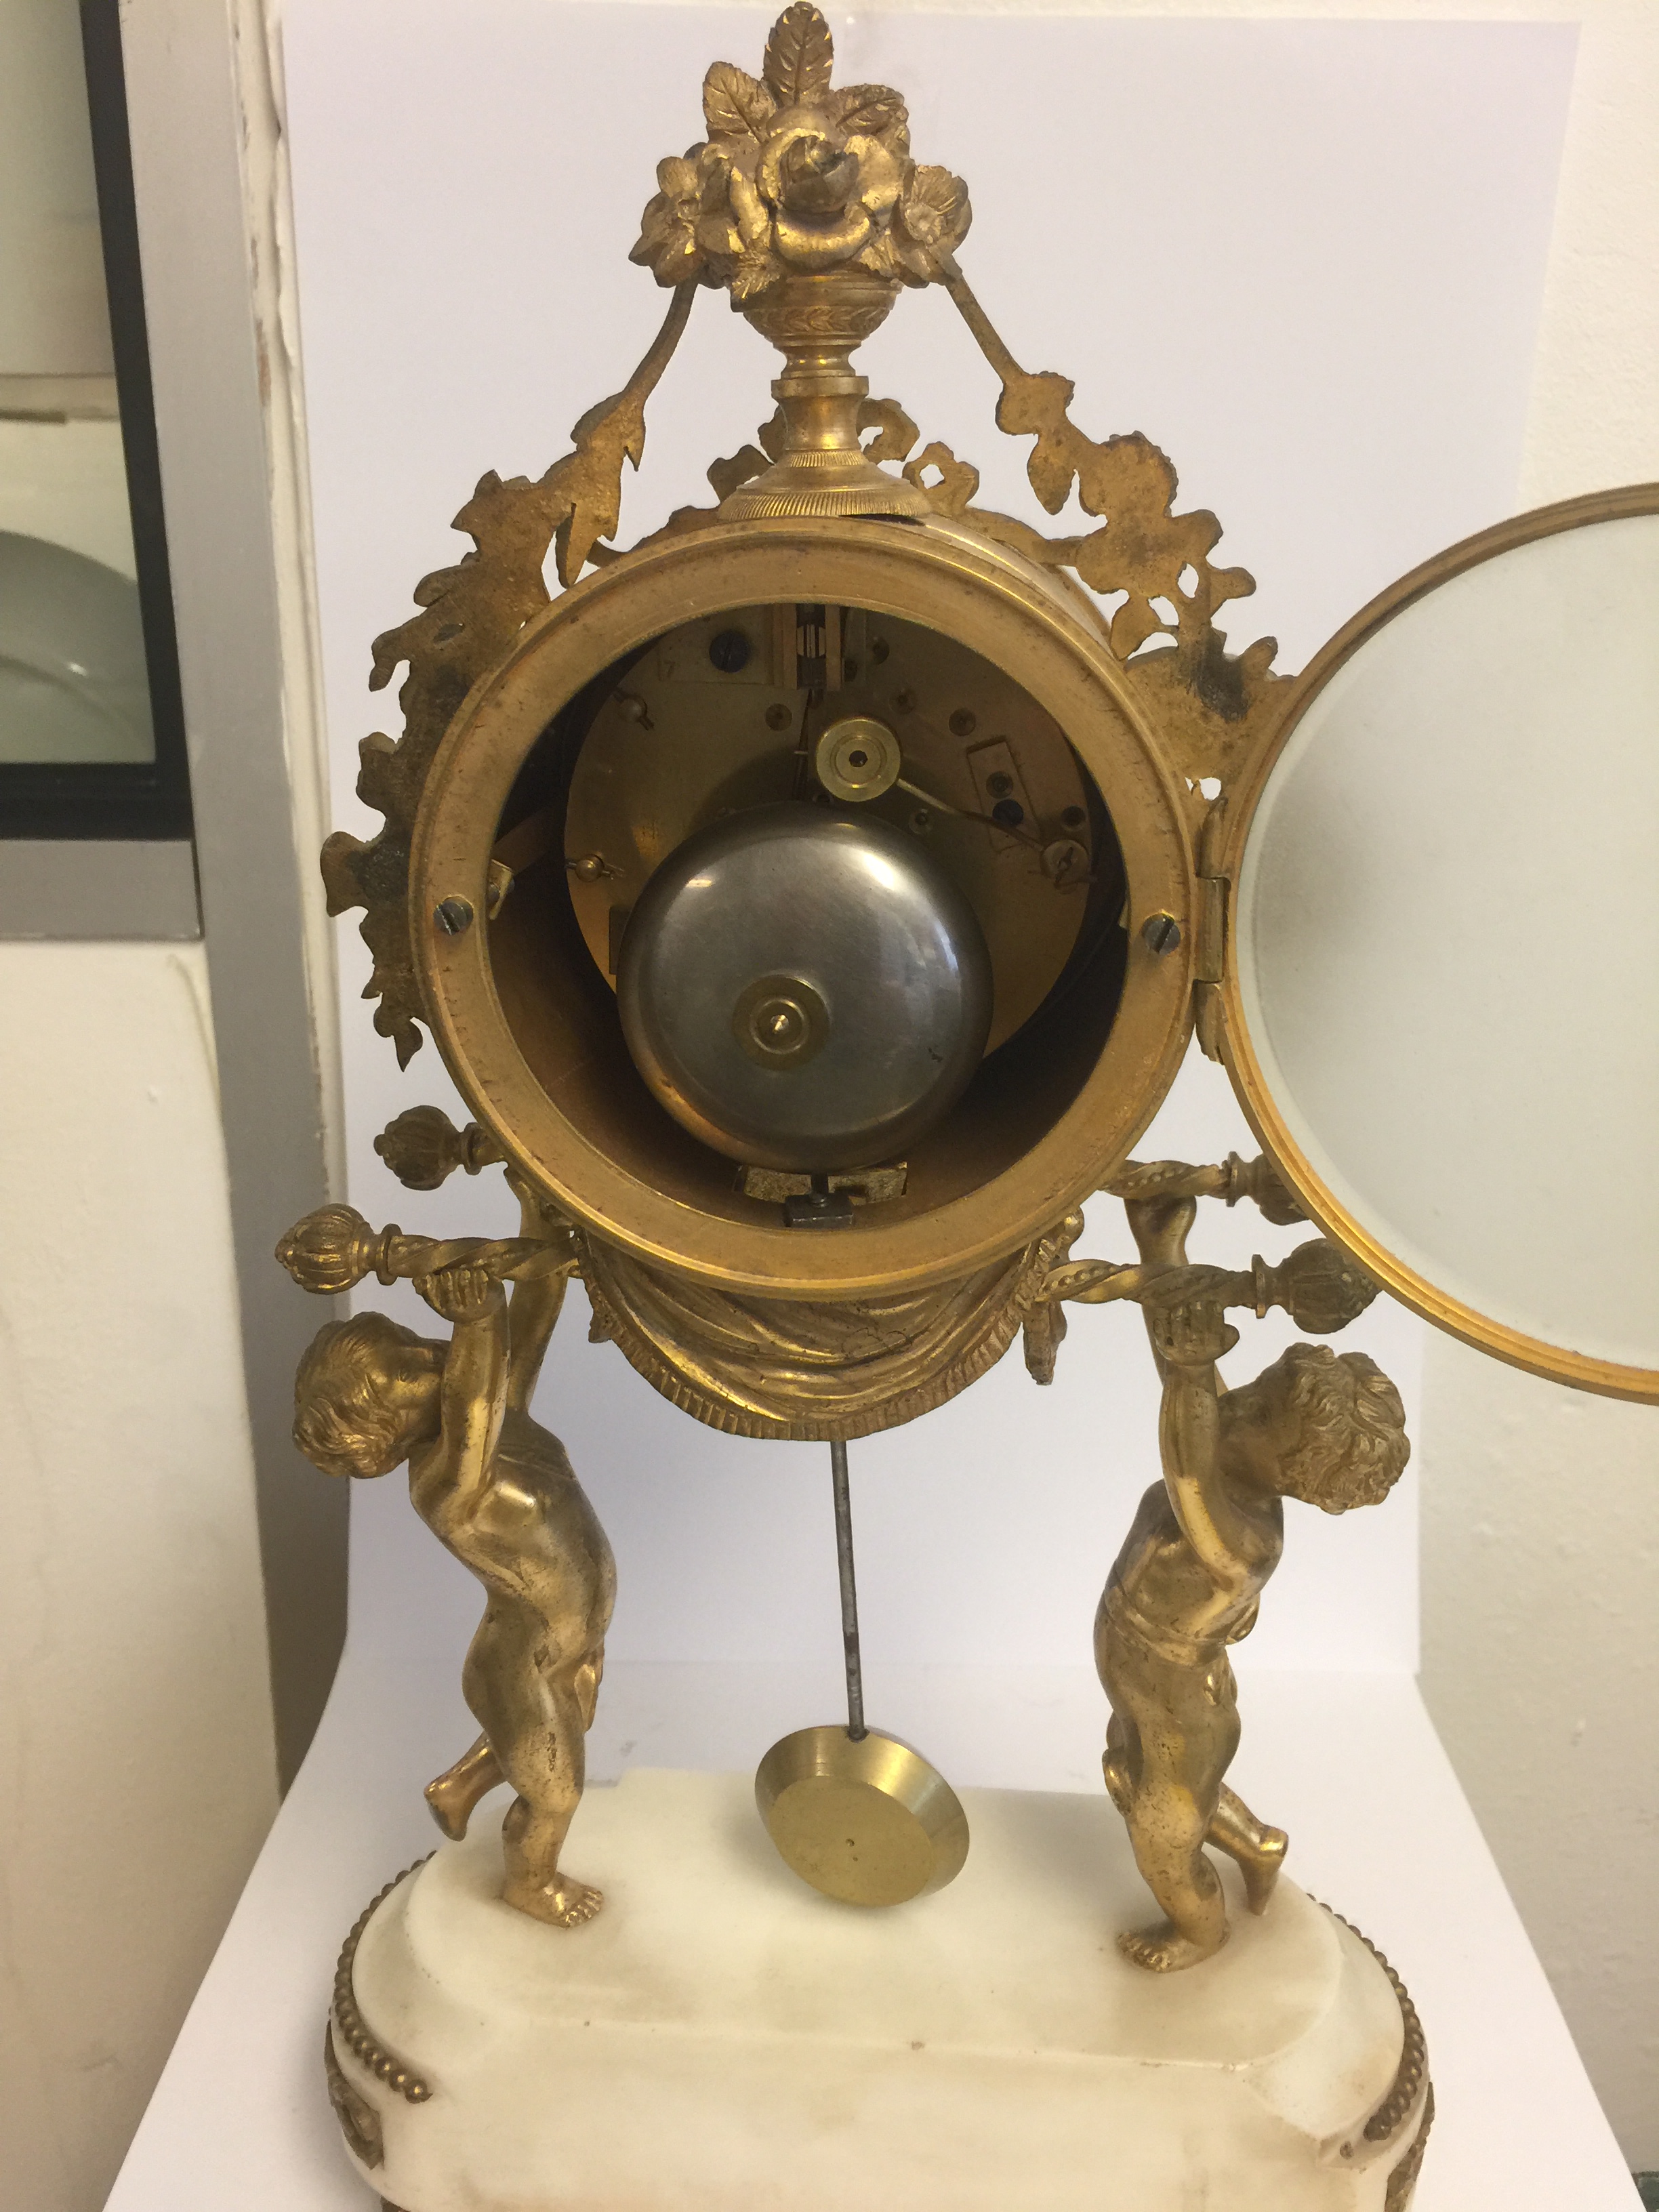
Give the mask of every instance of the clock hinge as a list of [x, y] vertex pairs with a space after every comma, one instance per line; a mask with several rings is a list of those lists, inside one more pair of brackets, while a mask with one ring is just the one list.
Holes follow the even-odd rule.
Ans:
[[1223, 1015], [1222, 984], [1226, 953], [1229, 880], [1219, 866], [1227, 801], [1221, 794], [1210, 804], [1200, 836], [1198, 863], [1200, 903], [1194, 987], [1194, 1026], [1201, 1051], [1211, 1060], [1220, 1060]]

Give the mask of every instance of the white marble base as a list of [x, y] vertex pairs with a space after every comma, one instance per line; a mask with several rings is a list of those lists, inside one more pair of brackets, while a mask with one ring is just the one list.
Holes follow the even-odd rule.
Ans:
[[1402, 2057], [1402, 2014], [1389, 1978], [1358, 1938], [1286, 1881], [1261, 1921], [1247, 1915], [1227, 1867], [1235, 1935], [1218, 1958], [1178, 1976], [1152, 1978], [1121, 1958], [1113, 1932], [1151, 1917], [1119, 1822], [1103, 1796], [1000, 1790], [963, 1791], [973, 1841], [964, 1872], [944, 1892], [890, 1911], [840, 1905], [801, 1886], [772, 1852], [745, 1777], [637, 1770], [586, 1798], [565, 1855], [574, 1873], [605, 1888], [605, 1911], [574, 1932], [544, 1929], [500, 1903], [499, 1797], [380, 1906], [358, 1942], [350, 1982], [364, 2031], [431, 2094], [411, 2103], [333, 2037], [357, 2138], [363, 2178], [403, 2212], [1401, 2212], [1407, 2192], [1388, 2185], [1423, 2125], [1421, 2087], [1383, 2140], [1366, 2140], [1364, 2124], [1390, 2097]]

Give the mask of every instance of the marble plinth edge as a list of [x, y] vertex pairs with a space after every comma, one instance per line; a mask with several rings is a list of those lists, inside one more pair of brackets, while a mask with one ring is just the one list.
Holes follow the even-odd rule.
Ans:
[[974, 1844], [962, 1876], [938, 1896], [887, 1913], [841, 1905], [806, 1890], [780, 1864], [758, 1823], [748, 1777], [635, 1771], [586, 1800], [565, 1855], [574, 1871], [606, 1890], [605, 1911], [577, 1931], [543, 1929], [499, 1901], [501, 1797], [482, 1808], [470, 1835], [390, 1883], [357, 1922], [343, 1952], [324, 2058], [349, 2155], [388, 2212], [1175, 2212], [1219, 2186], [1231, 2212], [1406, 2212], [1433, 2114], [1422, 2028], [1398, 1976], [1364, 1937], [1287, 1882], [1259, 1921], [1230, 1888], [1235, 1936], [1218, 1958], [1182, 1976], [1149, 1977], [1116, 1953], [1114, 1931], [1150, 1917], [1121, 1826], [1103, 1798], [1009, 1791], [963, 1792]]

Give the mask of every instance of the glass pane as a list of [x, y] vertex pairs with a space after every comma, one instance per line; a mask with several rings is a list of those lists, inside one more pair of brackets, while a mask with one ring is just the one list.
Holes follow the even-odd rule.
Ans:
[[1304, 1158], [1340, 1206], [1422, 1282], [1498, 1326], [1590, 1359], [1659, 1370], [1659, 1180], [1648, 1168], [1659, 1122], [1659, 1028], [1652, 1012], [1659, 933], [1659, 515], [1586, 523], [1498, 554], [1443, 583], [1384, 623], [1335, 672], [1309, 707], [1270, 777], [1249, 835], [1239, 886], [1238, 961], [1246, 1020], [1265, 1085]]
[[0, 0], [0, 763], [149, 763], [155, 750], [121, 426], [115, 386], [79, 14], [75, 0]]

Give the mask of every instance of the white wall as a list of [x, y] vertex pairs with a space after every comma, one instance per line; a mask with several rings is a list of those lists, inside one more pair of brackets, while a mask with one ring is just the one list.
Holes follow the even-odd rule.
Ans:
[[[1237, 641], [1272, 629], [1292, 666], [1393, 574], [1513, 503], [1571, 61], [1570, 33], [1363, 25], [1264, 34], [1254, 27], [1045, 21], [1041, 61], [1009, 106], [1037, 32], [1000, 22], [878, 16], [843, 33], [843, 70], [904, 87], [918, 146], [965, 169], [980, 208], [968, 261], [1024, 358], [1077, 374], [1084, 421], [1148, 428], [1178, 458], [1188, 497], [1222, 513], [1226, 555], [1252, 566], [1261, 592], [1235, 611]], [[401, 616], [416, 575], [461, 550], [443, 523], [485, 465], [538, 473], [593, 395], [617, 386], [662, 311], [659, 294], [625, 258], [657, 150], [685, 143], [708, 58], [758, 52], [769, 19], [760, 10], [537, 6], [490, 0], [458, 47], [442, 5], [289, 0], [284, 42], [322, 628], [341, 824], [379, 826], [352, 795], [358, 734], [395, 720], [395, 702], [364, 695], [368, 639]], [[855, 1473], [872, 1695], [882, 1660], [1061, 1664], [1081, 1659], [1098, 1589], [1141, 1486], [1155, 1474], [1156, 1388], [1133, 1315], [1080, 1313], [1054, 1389], [1038, 1399], [1014, 1359], [928, 1422], [859, 1447]], [[694, 1427], [568, 1321], [556, 1347], [545, 1399], [609, 1521], [624, 1566], [616, 1656], [802, 1659], [835, 1640], [823, 1453], [734, 1441]], [[1409, 1483], [1382, 1513], [1348, 1525], [1303, 1516], [1249, 1656], [1256, 1665], [1415, 1666], [1415, 1512]], [[768, 409], [769, 356], [720, 298], [706, 299], [652, 409], [644, 471], [628, 488], [627, 537], [698, 492], [708, 459], [743, 442]], [[1021, 450], [991, 425], [992, 382], [941, 294], [910, 295], [867, 352], [871, 377], [983, 468], [991, 500], [1030, 509]], [[432, 1200], [402, 1192], [373, 1155], [372, 1136], [404, 1105], [452, 1096], [429, 1044], [404, 1075], [355, 1003], [365, 958], [350, 921], [340, 936], [351, 1196], [368, 1214], [431, 1227], [485, 1227], [501, 1196], [465, 1182]], [[438, 1591], [458, 1653], [473, 1599], [387, 1493], [355, 1498], [362, 1568]], [[1141, 1152], [1213, 1158], [1250, 1143], [1219, 1072], [1197, 1064]], [[1414, 1407], [1421, 1332], [1382, 1306], [1351, 1334], [1394, 1370]], [[625, 131], [605, 101], [576, 105], [554, 136], [538, 133], [547, 86], [624, 79], [632, 86]], [[1052, 208], [1095, 208], [1091, 254], [1121, 239], [1126, 292], [1077, 280], [1077, 234]], [[1198, 1249], [1219, 1259], [1286, 1245], [1253, 1215], [1206, 1218]], [[556, 241], [556, 279], [544, 277], [550, 217], [572, 176], [597, 180]], [[410, 338], [409, 310], [437, 265], [449, 270], [448, 313]], [[1278, 1350], [1282, 1333], [1252, 1328], [1233, 1370], [1246, 1375]], [[1083, 1249], [1121, 1249], [1121, 1214], [1103, 1201]], [[1057, 149], [1034, 191], [1026, 148], [1045, 114]], [[1210, 210], [1174, 252], [1171, 210]], [[1173, 125], [1143, 88], [1179, 82]], [[1112, 88], [1104, 137], [1096, 115], [1097, 85]]]
[[112, 373], [110, 337], [77, 9], [63, 0], [0, 0], [0, 375], [87, 376]]
[[[1137, 424], [1168, 444], [1193, 504], [1214, 503], [1261, 592], [1237, 611], [1236, 641], [1274, 629], [1293, 665], [1392, 574], [1513, 502], [1570, 63], [1569, 34], [1361, 27], [1267, 38], [1249, 27], [1048, 22], [1010, 125], [1005, 85], [1018, 80], [1033, 35], [996, 21], [934, 26], [895, 16], [844, 33], [844, 72], [904, 87], [919, 147], [966, 170], [980, 210], [968, 259], [985, 298], [1028, 362], [1077, 374], [1082, 417], [1102, 432]], [[352, 797], [357, 736], [395, 721], [395, 701], [364, 694], [368, 639], [401, 616], [416, 576], [461, 549], [444, 524], [485, 465], [538, 473], [593, 396], [617, 386], [661, 313], [661, 295], [626, 258], [656, 155], [696, 129], [698, 82], [711, 55], [758, 53], [769, 18], [759, 10], [488, 5], [458, 46], [443, 5], [291, 0], [284, 40], [319, 593], [340, 823], [368, 832], [379, 824]], [[857, 1448], [854, 1475], [872, 1711], [884, 1662], [1085, 1664], [1094, 1601], [1141, 1487], [1156, 1474], [1156, 1385], [1133, 1314], [1079, 1313], [1054, 1390], [1037, 1396], [1016, 1357], [927, 1422]], [[659, 1400], [610, 1346], [588, 1347], [574, 1312], [556, 1341], [544, 1401], [592, 1487], [623, 1565], [614, 1657], [803, 1661], [837, 1648], [823, 1452], [717, 1437]], [[1382, 1513], [1340, 1523], [1303, 1514], [1249, 1654], [1253, 1663], [1411, 1669], [1416, 1662], [1415, 1520], [1409, 1480]], [[706, 299], [652, 409], [644, 471], [628, 489], [627, 537], [698, 492], [708, 460], [741, 444], [769, 409], [769, 356], [722, 300]], [[426, 1198], [403, 1192], [373, 1155], [371, 1137], [405, 1105], [453, 1097], [429, 1044], [404, 1074], [356, 1001], [364, 956], [352, 921], [340, 936], [351, 1196], [374, 1219], [463, 1231], [503, 1218], [497, 1177]], [[870, 376], [983, 468], [991, 500], [1034, 512], [1020, 448], [993, 428], [991, 379], [941, 294], [909, 295], [868, 352]], [[354, 1498], [357, 1579], [433, 1612], [459, 1658], [477, 1601], [386, 1485]], [[1206, 1158], [1253, 1146], [1219, 1071], [1196, 1063], [1141, 1152]], [[1135, 265], [1133, 307], [1076, 274], [1076, 234], [1047, 216], [1086, 199]], [[1415, 1410], [1421, 1330], [1383, 1304], [1350, 1334], [1394, 1372]], [[625, 131], [604, 101], [576, 106], [551, 137], [538, 131], [549, 85], [623, 80], [632, 86]], [[1282, 1250], [1296, 1238], [1213, 1210], [1194, 1249], [1219, 1260]], [[593, 179], [545, 276], [549, 219], [570, 175]], [[448, 312], [410, 343], [409, 312], [438, 265], [449, 271]], [[1291, 1332], [1252, 1325], [1232, 1370], [1242, 1378], [1272, 1357]], [[1025, 147], [1047, 108], [1057, 152], [1034, 194]], [[1082, 1249], [1125, 1249], [1121, 1210], [1101, 1202]], [[1170, 209], [1215, 210], [1181, 255], [1170, 251]], [[1179, 77], [1178, 129], [1140, 91]], [[1097, 136], [1095, 84], [1114, 87], [1108, 137]], [[1468, 108], [1498, 87], [1492, 114], [1473, 127]]]
[[92, 2212], [103, 2196], [276, 1808], [268, 1668], [225, 1171], [204, 960], [201, 945], [0, 944], [0, 1029], [6, 1043], [0, 1094], [0, 2203], [17, 2212]]
[[[1530, 1933], [1626, 2155], [1636, 2169], [1659, 2169], [1659, 1410], [1589, 1398], [1486, 1361], [1449, 1339], [1434, 1338], [1428, 1351], [1424, 1420], [1423, 1690]], [[1659, 476], [1659, 11], [1646, 0], [1583, 4], [1577, 69], [1526, 436], [1520, 506]], [[1654, 1019], [1652, 995], [1631, 1018]], [[1572, 1079], [1540, 1064], [1540, 1080]]]
[[0, 418], [0, 529], [64, 545], [131, 579], [136, 570], [120, 423], [112, 420], [36, 421]]
[[1653, 1408], [1600, 1401], [1504, 1368], [1446, 1340], [1429, 1353], [1423, 1423], [1423, 1686], [1431, 1711], [1528, 1929], [1627, 2159], [1638, 2171], [1659, 2168], [1659, 1910], [1655, 1899], [1659, 1814], [1659, 1416]]

